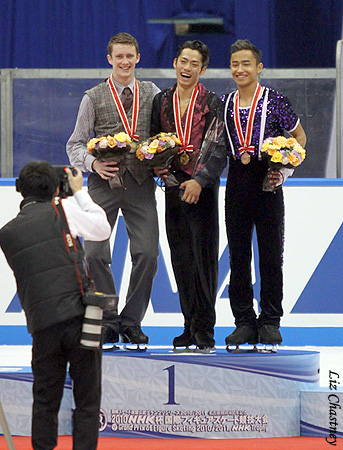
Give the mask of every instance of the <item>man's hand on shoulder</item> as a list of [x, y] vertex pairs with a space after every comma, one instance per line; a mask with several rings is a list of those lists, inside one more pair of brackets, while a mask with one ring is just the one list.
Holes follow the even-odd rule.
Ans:
[[83, 178], [81, 170], [77, 168], [73, 169], [76, 171], [76, 175], [73, 175], [72, 171], [68, 168], [65, 168], [66, 173], [67, 173], [69, 185], [74, 195], [77, 191], [78, 191], [82, 189], [83, 183]]

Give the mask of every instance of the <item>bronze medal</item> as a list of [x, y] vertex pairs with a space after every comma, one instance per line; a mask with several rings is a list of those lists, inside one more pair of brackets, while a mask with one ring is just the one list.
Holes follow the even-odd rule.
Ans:
[[239, 91], [236, 92], [234, 99], [234, 103], [233, 107], [234, 111], [233, 117], [236, 130], [237, 136], [240, 146], [238, 149], [241, 159], [242, 164], [246, 165], [250, 163], [251, 157], [249, 153], [254, 153], [254, 146], [251, 145], [254, 119], [257, 108], [258, 103], [262, 89], [259, 83], [257, 84], [252, 101], [250, 108], [247, 122], [246, 127], [246, 131], [244, 135], [243, 131], [240, 118], [239, 107]]
[[242, 164], [246, 165], [250, 163], [251, 159], [250, 155], [248, 154], [250, 153], [244, 152], [241, 156], [241, 160]]

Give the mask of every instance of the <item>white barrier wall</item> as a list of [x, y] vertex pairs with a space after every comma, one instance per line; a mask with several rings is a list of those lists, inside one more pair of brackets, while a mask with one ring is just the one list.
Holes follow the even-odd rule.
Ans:
[[[284, 189], [286, 209], [285, 229], [284, 280], [284, 316], [282, 320], [282, 333], [285, 345], [340, 345], [343, 341], [343, 303], [342, 299], [343, 285], [342, 269], [343, 249], [343, 180], [307, 180], [295, 179], [288, 181]], [[175, 281], [172, 270], [164, 222], [164, 194], [158, 187], [157, 196], [160, 225], [160, 247], [159, 268], [154, 283], [150, 305], [143, 323], [144, 330], [150, 335], [150, 344], [161, 345], [171, 345], [172, 338], [183, 325], [183, 318], [180, 311]], [[15, 281], [2, 253], [0, 252], [1, 295], [0, 300], [0, 345], [9, 344], [30, 344], [30, 338], [26, 331], [25, 318], [16, 295]], [[224, 345], [224, 338], [231, 330], [234, 325], [228, 299], [229, 261], [224, 218], [224, 208], [225, 186], [222, 182], [219, 199], [220, 219], [220, 243], [219, 280], [216, 309], [217, 319], [215, 334], [217, 345]], [[124, 221], [121, 215], [110, 240], [114, 250], [112, 267], [120, 300], [119, 308], [124, 304], [130, 271], [130, 258]], [[2, 179], [0, 186], [0, 201], [1, 207], [0, 226], [4, 225], [18, 213], [21, 197], [15, 190], [12, 179]], [[259, 296], [258, 250], [255, 236], [253, 246], [254, 257], [252, 262], [255, 296], [258, 302]]]

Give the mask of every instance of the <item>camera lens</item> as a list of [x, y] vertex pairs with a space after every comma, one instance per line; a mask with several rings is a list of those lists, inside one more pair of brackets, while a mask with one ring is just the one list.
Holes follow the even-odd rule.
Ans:
[[101, 327], [103, 314], [103, 310], [98, 306], [88, 305], [87, 304], [83, 321], [81, 337], [80, 343], [82, 347], [89, 349], [96, 349], [100, 347], [101, 339]]

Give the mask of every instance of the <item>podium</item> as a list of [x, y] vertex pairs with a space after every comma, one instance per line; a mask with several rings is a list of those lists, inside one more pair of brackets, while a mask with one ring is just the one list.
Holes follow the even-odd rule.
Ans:
[[215, 354], [204, 355], [191, 353], [176, 354], [166, 350], [143, 353], [114, 352], [103, 356], [103, 392], [100, 419], [100, 436], [133, 437], [154, 437], [239, 438], [300, 436], [300, 392], [318, 389], [319, 379], [319, 353], [302, 351], [285, 351], [281, 350], [277, 353], [228, 353], [224, 350], [217, 350]]
[[[299, 436], [301, 420], [301, 393], [315, 392], [319, 385], [319, 352], [281, 350], [277, 353], [228, 353], [223, 349], [218, 349], [214, 354], [174, 353], [170, 349], [159, 350], [149, 349], [145, 354], [120, 350], [103, 354], [102, 395], [99, 429], [101, 436], [124, 437], [158, 437], [169, 438], [186, 437], [209, 438], [242, 438]], [[29, 367], [0, 367], [0, 397], [12, 435], [30, 436], [31, 430], [32, 387], [33, 376]], [[67, 376], [59, 418], [59, 434], [71, 434], [73, 401], [70, 380]]]

